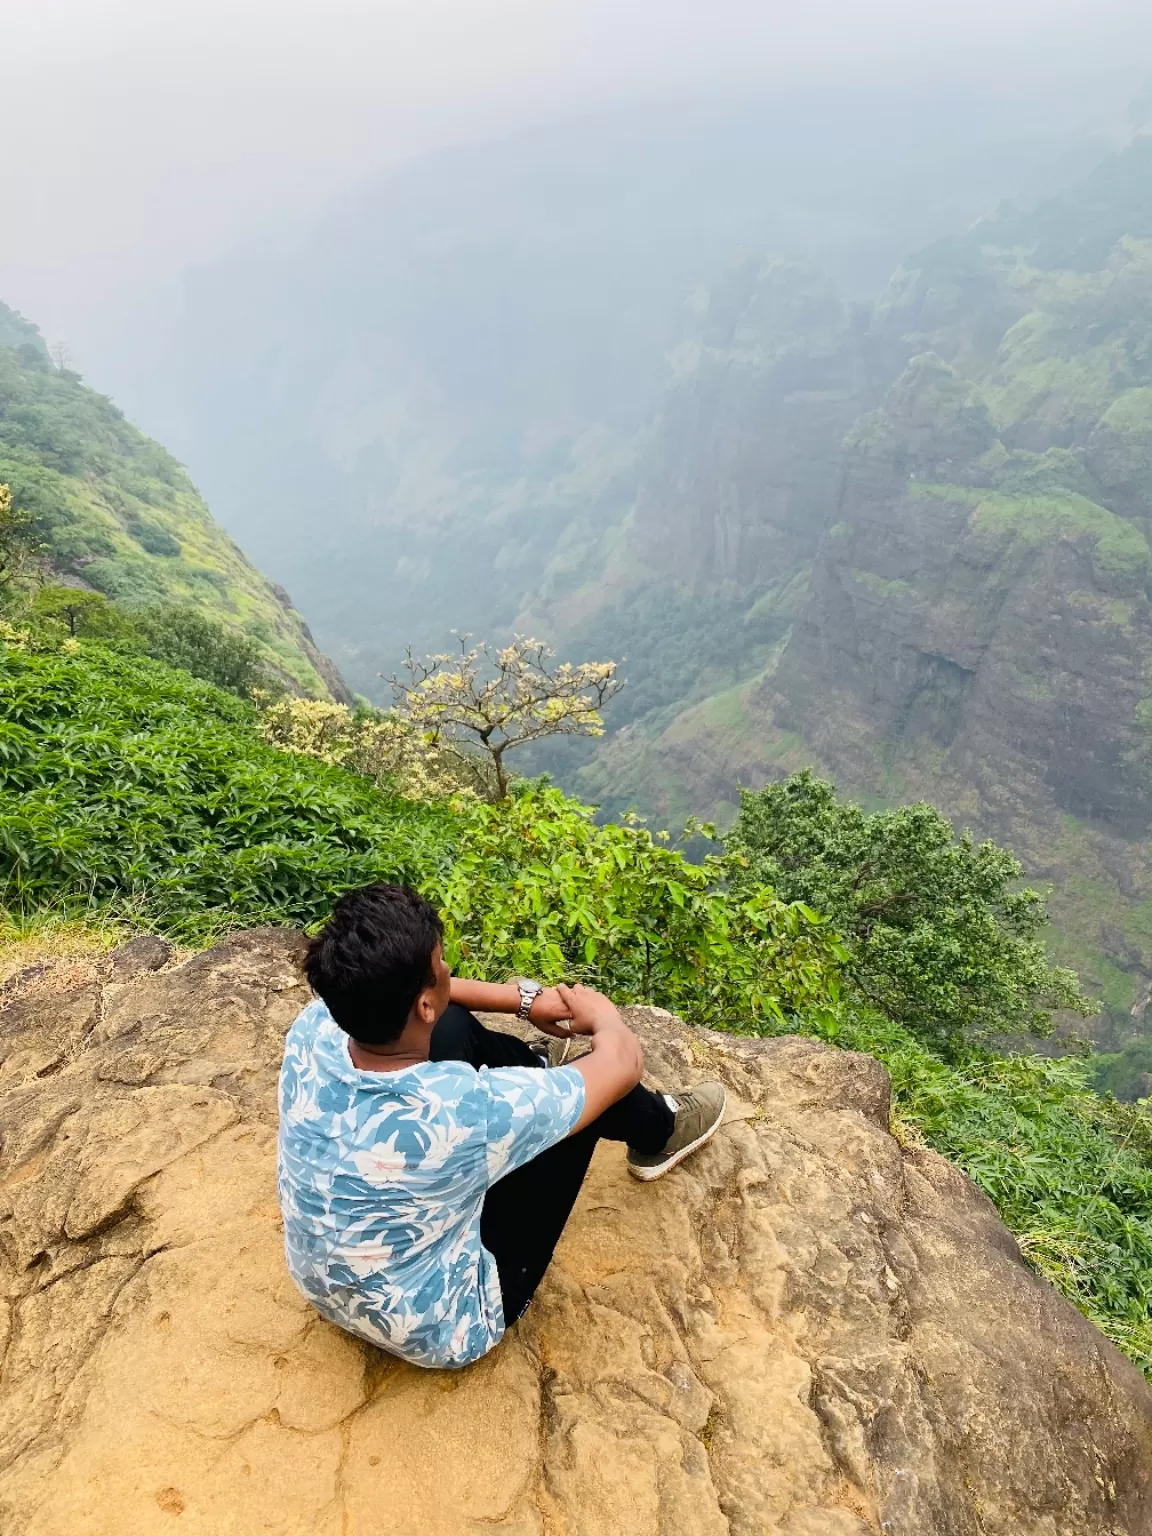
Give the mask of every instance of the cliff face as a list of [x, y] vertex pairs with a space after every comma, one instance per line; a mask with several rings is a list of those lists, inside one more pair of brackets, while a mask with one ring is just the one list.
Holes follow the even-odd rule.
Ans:
[[814, 555], [826, 509], [838, 489], [838, 446], [848, 428], [876, 393], [876, 359], [868, 338], [822, 275], [801, 263], [745, 261], [732, 269], [704, 300], [695, 338], [683, 343], [674, 361], [675, 380], [665, 398], [653, 442], [647, 454], [633, 522], [632, 546], [639, 559], [666, 578], [691, 582], [728, 579], [747, 585], [771, 582]]
[[[956, 247], [937, 250], [894, 282], [879, 324], [939, 350], [913, 359], [877, 412], [863, 417], [846, 439], [842, 491], [814, 564], [811, 593], [775, 676], [758, 693], [758, 704], [779, 728], [797, 733], [846, 787], [887, 798], [916, 792], [940, 800], [957, 818], [1018, 845], [1034, 874], [1057, 882], [1055, 908], [1073, 955], [1102, 981], [1111, 965], [1129, 974], [1107, 1000], [1118, 1014], [1134, 1005], [1152, 964], [1147, 918], [1146, 842], [1152, 810], [1149, 727], [1152, 722], [1152, 550], [1152, 409], [1152, 242], [1128, 233], [1101, 242], [1098, 228], [1146, 231], [1152, 141], [1141, 141], [1067, 198], [1003, 232], [994, 225]], [[1090, 244], [1072, 238], [1092, 228]]]
[[[894, 387], [885, 408], [849, 439], [849, 461], [836, 524], [827, 533], [814, 569], [812, 592], [770, 689], [781, 725], [802, 732], [825, 761], [853, 781], [881, 786], [885, 770], [905, 754], [975, 791], [994, 830], [1010, 833], [1014, 808], [1029, 800], [1137, 839], [1145, 834], [1151, 810], [1143, 701], [1152, 653], [1152, 555], [1139, 525], [1111, 512], [1076, 486], [1086, 480], [1078, 460], [1057, 451], [1023, 467], [996, 442], [988, 413], [944, 365], [931, 356], [918, 359]], [[928, 442], [917, 442], [916, 412], [938, 425]], [[940, 402], [945, 389], [953, 394], [955, 411]]]
[[800, 1039], [756, 1041], [689, 1030], [658, 1010], [631, 1010], [654, 1084], [664, 1089], [718, 1075], [729, 1088], [729, 1120], [706, 1150], [654, 1187], [629, 1179], [620, 1146], [602, 1145], [550, 1273], [527, 1315], [487, 1359], [459, 1374], [409, 1368], [325, 1324], [298, 1295], [284, 1269], [275, 1192], [275, 1086], [283, 1033], [303, 1002], [297, 935], [264, 929], [180, 964], [161, 940], [140, 938], [106, 961], [43, 967], [7, 986], [0, 1021], [0, 1266], [4, 1302], [0, 1386], [0, 1522], [9, 1536], [145, 1536], [166, 1531], [378, 1536], [568, 1533], [575, 1536], [1106, 1536], [1152, 1533], [1152, 1393], [1133, 1367], [1027, 1266], [988, 1202], [945, 1159], [889, 1135], [889, 1080], [876, 1061]]

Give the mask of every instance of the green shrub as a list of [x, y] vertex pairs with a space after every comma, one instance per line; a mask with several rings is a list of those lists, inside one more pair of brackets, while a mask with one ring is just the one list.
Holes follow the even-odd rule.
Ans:
[[626, 1001], [644, 1001], [673, 1010], [690, 1022], [753, 1031], [783, 1023], [788, 1015], [829, 1015], [838, 997], [837, 968], [844, 952], [824, 922], [804, 904], [781, 902], [769, 888], [749, 886], [736, 898], [727, 889], [729, 866], [722, 858], [691, 865], [677, 852], [662, 847], [639, 824], [596, 825], [593, 811], [550, 787], [527, 787], [502, 803], [472, 803], [462, 814], [462, 832], [448, 879], [435, 892], [446, 921], [446, 955], [456, 969], [480, 975], [520, 970], [551, 981], [578, 976]]
[[257, 687], [267, 686], [268, 678], [260, 647], [255, 640], [209, 618], [191, 605], [168, 604], [149, 607], [133, 615], [143, 653], [245, 698]]
[[965, 1050], [973, 1041], [1015, 1033], [1046, 1034], [1053, 1008], [1087, 1009], [1074, 972], [1050, 966], [1041, 935], [1048, 921], [1045, 903], [1036, 891], [1018, 886], [1022, 868], [1010, 852], [990, 842], [975, 844], [968, 833], [957, 839], [947, 818], [927, 803], [871, 814], [838, 799], [832, 786], [806, 771], [757, 792], [743, 792], [740, 812], [725, 845], [755, 881], [773, 886], [785, 900], [805, 900], [834, 921], [849, 947], [845, 978], [856, 995], [946, 1054]]

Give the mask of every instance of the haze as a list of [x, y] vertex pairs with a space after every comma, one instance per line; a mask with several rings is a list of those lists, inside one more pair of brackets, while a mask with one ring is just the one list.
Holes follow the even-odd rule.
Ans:
[[1152, 19], [1145, 5], [1121, 0], [955, 0], [930, 5], [921, 0], [817, 0], [801, 8], [775, 0], [636, 0], [626, 7], [603, 0], [395, 0], [383, 5], [354, 0], [323, 6], [265, 0], [6, 0], [2, 36], [6, 130], [0, 148], [0, 193], [5, 211], [0, 294], [70, 346], [77, 362], [98, 384], [111, 336], [156, 287], [263, 230], [296, 220], [370, 172], [434, 147], [483, 139], [547, 118], [637, 103], [737, 94], [752, 98], [800, 91], [965, 90], [991, 101], [1010, 94], [1030, 112], [1103, 113], [1135, 90], [1150, 53]]

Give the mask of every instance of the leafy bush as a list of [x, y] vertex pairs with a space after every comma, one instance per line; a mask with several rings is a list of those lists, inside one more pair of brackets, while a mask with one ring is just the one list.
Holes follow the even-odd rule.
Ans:
[[731, 856], [745, 862], [750, 879], [773, 886], [784, 899], [806, 901], [833, 920], [849, 947], [845, 977], [857, 996], [946, 1053], [961, 1052], [974, 1040], [1016, 1033], [1046, 1034], [1055, 1007], [1090, 1011], [1072, 971], [1051, 967], [1040, 935], [1048, 922], [1045, 902], [1036, 891], [1016, 885], [1023, 871], [1011, 853], [990, 842], [975, 844], [968, 833], [957, 839], [948, 820], [928, 803], [870, 814], [837, 798], [833, 787], [805, 770], [784, 782], [742, 794], [741, 810], [725, 843]]
[[728, 861], [714, 858], [697, 867], [658, 843], [639, 824], [597, 826], [593, 811], [550, 787], [522, 789], [508, 801], [470, 805], [463, 817], [464, 828], [448, 878], [435, 892], [446, 922], [446, 956], [456, 969], [481, 975], [513, 970], [538, 974], [548, 982], [578, 976], [626, 1001], [645, 1001], [671, 1009], [690, 1022], [756, 1031], [801, 1012], [810, 1017], [829, 1013], [838, 996], [837, 969], [843, 952], [828, 927], [806, 905], [783, 903], [767, 888], [748, 887], [737, 900], [727, 893]]
[[191, 605], [165, 604], [147, 608], [133, 616], [143, 653], [244, 698], [269, 683], [259, 646], [253, 639], [207, 617]]

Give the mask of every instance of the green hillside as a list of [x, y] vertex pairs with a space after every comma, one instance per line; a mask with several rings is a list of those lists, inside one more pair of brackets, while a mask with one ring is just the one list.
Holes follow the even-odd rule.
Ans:
[[9, 484], [16, 509], [31, 515], [56, 579], [92, 589], [131, 609], [166, 604], [192, 605], [207, 616], [256, 640], [265, 664], [295, 689], [325, 697], [338, 679], [312, 643], [301, 618], [282, 594], [264, 579], [216, 523], [183, 468], [168, 453], [128, 423], [110, 401], [83, 385], [77, 375], [54, 364], [37, 329], [0, 303], [0, 484]]

